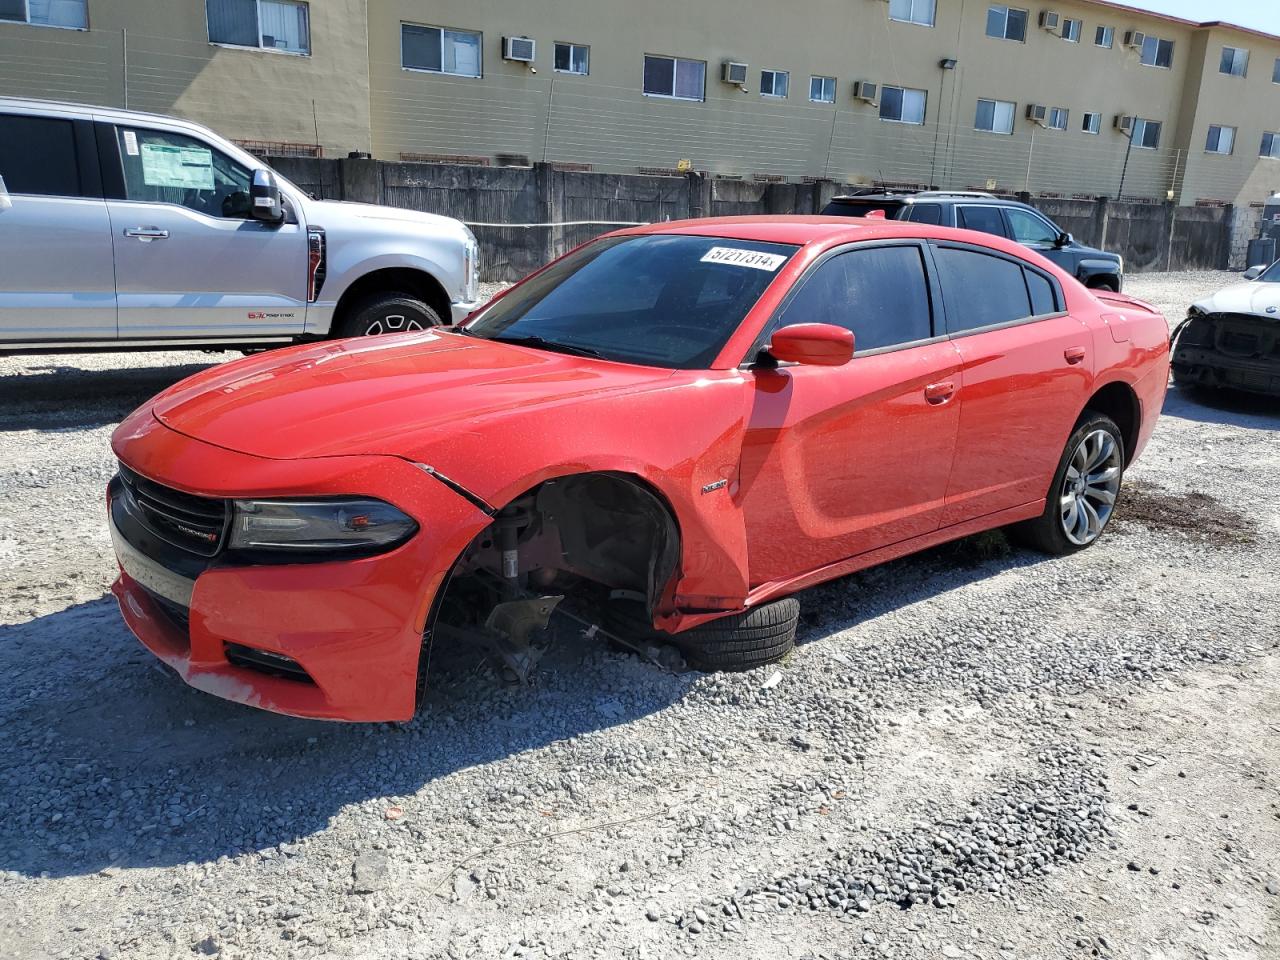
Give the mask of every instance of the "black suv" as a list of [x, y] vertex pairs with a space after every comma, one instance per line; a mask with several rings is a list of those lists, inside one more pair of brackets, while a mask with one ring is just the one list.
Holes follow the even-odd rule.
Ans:
[[1080, 280], [1085, 286], [1119, 292], [1123, 282], [1123, 257], [1083, 245], [1032, 206], [986, 193], [929, 191], [910, 194], [894, 194], [874, 191], [862, 194], [836, 197], [821, 211], [823, 215], [860, 217], [882, 210], [887, 218], [981, 231], [1010, 239], [1032, 248]]

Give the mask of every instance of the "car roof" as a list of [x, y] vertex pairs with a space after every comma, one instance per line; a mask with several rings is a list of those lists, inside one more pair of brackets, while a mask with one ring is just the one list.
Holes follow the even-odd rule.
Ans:
[[944, 238], [959, 231], [911, 222], [831, 216], [774, 216], [765, 215], [709, 218], [656, 223], [620, 231], [625, 234], [677, 234], [797, 245], [802, 246], [817, 242], [831, 244], [879, 239], [908, 238]]
[[87, 118], [93, 116], [115, 120], [161, 122], [168, 124], [189, 126], [194, 129], [205, 130], [201, 125], [176, 116], [77, 102], [0, 96], [0, 109], [16, 109], [54, 114], [73, 114]]

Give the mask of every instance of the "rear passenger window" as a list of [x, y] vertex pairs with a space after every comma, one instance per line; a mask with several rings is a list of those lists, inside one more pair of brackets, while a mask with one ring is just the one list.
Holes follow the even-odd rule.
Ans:
[[957, 225], [962, 228], [983, 232], [999, 236], [1006, 236], [1003, 218], [1000, 209], [995, 207], [973, 206], [957, 207], [958, 221]]
[[856, 353], [927, 339], [932, 336], [929, 294], [920, 248], [914, 246], [885, 246], [850, 251], [827, 260], [808, 278], [783, 313], [779, 325], [819, 322], [842, 326], [854, 332]]
[[78, 168], [73, 125], [70, 120], [16, 115], [0, 115], [0, 174], [9, 193], [45, 196], [80, 197], [82, 192]]
[[912, 222], [936, 225], [941, 225], [941, 206], [937, 204], [913, 204], [910, 209], [910, 214], [908, 219]]
[[1030, 295], [1033, 314], [1038, 316], [1055, 313], [1059, 310], [1056, 293], [1054, 286], [1048, 278], [1032, 270], [1025, 270], [1026, 281]]
[[947, 331], [954, 333], [1020, 320], [1033, 315], [1033, 311], [1023, 269], [1017, 262], [968, 250], [946, 247], [936, 247], [935, 255], [947, 308]]

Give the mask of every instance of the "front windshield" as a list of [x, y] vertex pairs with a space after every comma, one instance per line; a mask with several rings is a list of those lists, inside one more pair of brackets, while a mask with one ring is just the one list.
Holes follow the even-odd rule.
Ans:
[[684, 235], [635, 235], [601, 239], [580, 249], [499, 300], [465, 326], [466, 334], [628, 363], [676, 369], [699, 369], [709, 365], [797, 247], [790, 245]]
[[1280, 259], [1277, 262], [1272, 264], [1271, 267], [1261, 274], [1257, 279], [1262, 282], [1280, 283]]

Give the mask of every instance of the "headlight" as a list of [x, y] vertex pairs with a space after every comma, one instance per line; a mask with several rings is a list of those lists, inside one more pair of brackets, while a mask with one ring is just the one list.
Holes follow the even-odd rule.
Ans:
[[318, 553], [366, 553], [387, 550], [405, 541], [417, 531], [416, 522], [396, 508], [378, 499], [352, 499], [330, 500], [235, 500], [228, 549], [297, 554]]
[[480, 266], [480, 255], [478, 242], [471, 230], [464, 226], [465, 235], [464, 254], [465, 286], [463, 298], [467, 303], [474, 302], [478, 297], [478, 289]]

